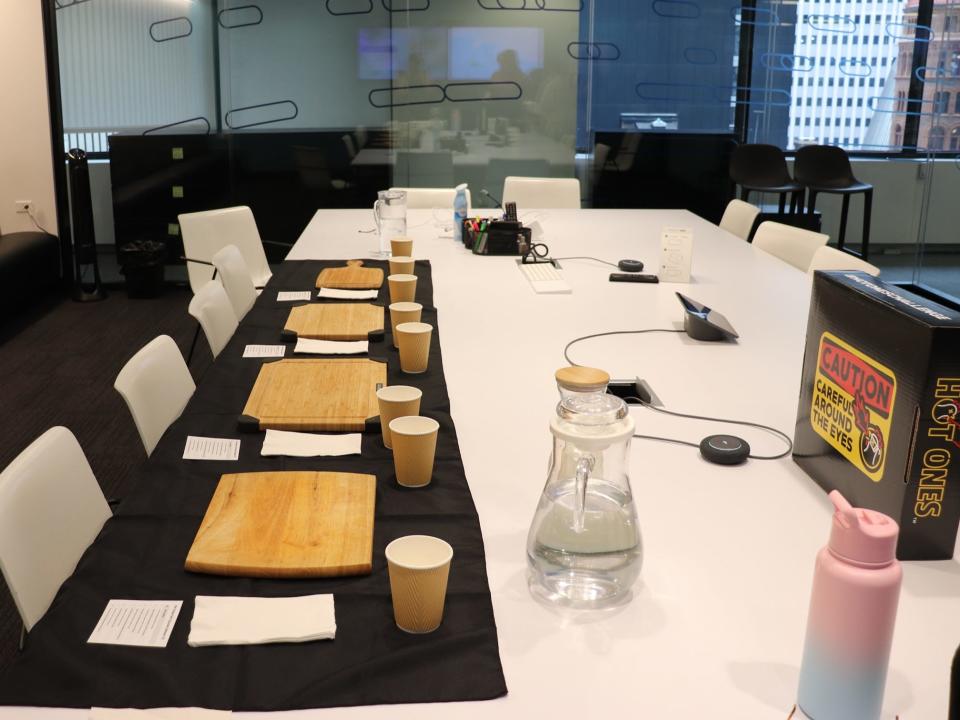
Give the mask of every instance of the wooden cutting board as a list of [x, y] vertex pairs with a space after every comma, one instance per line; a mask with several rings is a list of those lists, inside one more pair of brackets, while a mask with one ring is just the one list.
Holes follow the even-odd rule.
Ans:
[[345, 267], [326, 268], [321, 271], [316, 282], [316, 288], [347, 289], [378, 289], [383, 285], [384, 274], [382, 269], [376, 268], [364, 268], [362, 260], [350, 260]]
[[385, 361], [377, 361], [366, 358], [332, 359], [317, 358], [313, 359], [287, 359], [263, 364], [240, 419], [240, 430], [251, 431], [270, 429], [337, 432], [363, 432], [367, 423], [379, 416], [376, 388], [387, 385], [387, 365]]
[[302, 471], [228, 474], [222, 476], [186, 559], [185, 568], [189, 571], [210, 574], [247, 577], [304, 578], [370, 574], [372, 570], [372, 550], [376, 480], [374, 475]]
[[384, 308], [370, 304], [352, 303], [316, 303], [292, 308], [283, 331], [284, 337], [291, 340], [303, 338], [338, 341], [374, 340], [382, 340], [384, 333]]

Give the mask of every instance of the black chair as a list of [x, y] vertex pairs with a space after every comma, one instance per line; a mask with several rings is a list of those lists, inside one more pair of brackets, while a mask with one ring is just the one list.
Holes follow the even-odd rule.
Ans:
[[808, 213], [814, 212], [817, 195], [821, 193], [839, 194], [843, 196], [840, 226], [837, 244], [838, 249], [844, 249], [845, 234], [850, 198], [854, 194], [864, 194], [864, 208], [862, 246], [859, 253], [848, 251], [864, 259], [868, 259], [870, 226], [873, 189], [872, 185], [861, 182], [854, 177], [847, 154], [843, 149], [833, 146], [807, 146], [797, 150], [794, 169], [796, 179], [809, 190]]
[[741, 200], [748, 201], [750, 191], [775, 193], [779, 195], [779, 211], [781, 215], [785, 212], [786, 196], [791, 193], [791, 213], [797, 212], [802, 208], [804, 187], [790, 176], [783, 151], [776, 146], [763, 144], [743, 144], [735, 149], [731, 158], [729, 170], [731, 179], [741, 187]]

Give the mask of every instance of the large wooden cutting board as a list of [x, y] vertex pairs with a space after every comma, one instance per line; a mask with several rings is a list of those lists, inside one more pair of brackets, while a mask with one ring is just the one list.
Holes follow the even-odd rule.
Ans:
[[316, 282], [316, 288], [347, 289], [379, 289], [383, 283], [384, 276], [382, 268], [364, 268], [362, 260], [350, 260], [345, 267], [326, 268], [321, 271]]
[[240, 419], [240, 429], [251, 431], [271, 429], [338, 432], [356, 432], [365, 430], [367, 421], [379, 416], [376, 388], [387, 385], [387, 365], [385, 361], [376, 361], [365, 358], [335, 359], [287, 359], [263, 364]]
[[303, 338], [338, 341], [382, 340], [384, 332], [384, 308], [370, 304], [352, 303], [315, 303], [292, 308], [282, 333], [291, 339]]
[[222, 476], [186, 559], [185, 568], [190, 571], [210, 574], [248, 577], [303, 578], [369, 574], [372, 570], [372, 550], [376, 478], [372, 475], [345, 473], [300, 471], [227, 474]]

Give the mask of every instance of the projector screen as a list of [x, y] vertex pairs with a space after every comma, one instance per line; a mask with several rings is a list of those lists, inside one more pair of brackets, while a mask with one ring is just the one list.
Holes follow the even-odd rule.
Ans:
[[500, 68], [497, 57], [505, 51], [511, 50], [515, 52], [520, 70], [525, 74], [543, 67], [543, 32], [542, 28], [522, 27], [457, 27], [449, 29], [449, 62], [448, 77], [453, 80], [491, 80]]

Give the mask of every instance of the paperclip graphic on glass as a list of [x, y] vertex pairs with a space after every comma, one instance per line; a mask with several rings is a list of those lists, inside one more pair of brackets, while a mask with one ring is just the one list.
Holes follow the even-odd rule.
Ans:
[[[774, 27], [780, 25], [780, 20], [775, 8], [744, 8], [740, 6], [736, 6], [731, 9], [731, 17], [738, 26], [743, 25], [761, 27]], [[746, 11], [747, 18], [742, 17]]]
[[[376, 108], [402, 107], [420, 105], [441, 104], [446, 98], [443, 86], [433, 84], [427, 85], [417, 85], [377, 88], [368, 92], [368, 100], [371, 105]], [[385, 95], [386, 102], [377, 102], [381, 95]]]
[[866, 59], [852, 58], [845, 57], [840, 59], [838, 66], [841, 73], [848, 76], [855, 77], [870, 77], [872, 74], [872, 67]]
[[690, 47], [684, 49], [683, 56], [686, 62], [695, 65], [712, 65], [718, 63], [718, 56], [716, 52], [709, 48]]
[[[519, 100], [523, 94], [522, 88], [517, 82], [509, 81], [491, 81], [487, 82], [472, 82], [448, 83], [444, 88], [444, 96], [451, 102], [493, 101], [512, 100]], [[496, 95], [482, 94], [465, 97], [456, 97], [458, 89], [473, 88], [490, 89], [494, 92], [503, 94]]]
[[55, 0], [55, 10], [65, 9], [89, 2], [91, 0]]
[[823, 32], [850, 34], [855, 33], [859, 25], [859, 21], [848, 16], [822, 14], [808, 15], [806, 21], [812, 29]]
[[[185, 38], [191, 35], [193, 31], [193, 25], [189, 18], [185, 17], [179, 17], [166, 20], [158, 21], [151, 24], [148, 31], [151, 38], [154, 42], [161, 43], [179, 39]], [[179, 27], [173, 26], [174, 23], [179, 24]]]
[[[416, 4], [414, 4], [415, 0], [381, 0], [384, 9], [389, 12], [422, 12], [430, 9], [430, 0], [416, 0]], [[402, 7], [393, 7], [394, 2], [402, 3]]]
[[192, 118], [150, 128], [142, 132], [142, 135], [145, 136], [156, 133], [179, 126], [184, 126], [198, 121], [202, 121], [205, 124], [206, 128], [203, 134], [209, 135], [211, 131], [211, 125], [208, 119], [202, 116], [198, 116]]
[[579, 60], [615, 61], [621, 58], [621, 52], [618, 46], [612, 43], [598, 42], [570, 42], [567, 47], [567, 52], [573, 59]]
[[[373, 0], [326, 0], [325, 6], [327, 10], [331, 15], [338, 16], [344, 16], [368, 14], [372, 13], [373, 9]], [[348, 9], [344, 10], [335, 10], [334, 7], [338, 8], [343, 5], [346, 5]]]
[[[420, 105], [439, 104], [445, 100], [456, 103], [463, 102], [486, 101], [519, 100], [523, 94], [522, 88], [518, 83], [510, 81], [499, 82], [495, 81], [471, 82], [449, 83], [445, 86], [435, 85], [418, 85], [387, 88], [379, 88], [369, 91], [368, 100], [373, 107], [379, 108], [400, 107]], [[479, 88], [487, 92], [468, 92], [468, 88]], [[490, 95], [490, 89], [499, 94]]]
[[697, 3], [686, 0], [654, 0], [652, 7], [653, 12], [657, 15], [665, 18], [678, 19], [695, 19], [700, 17], [701, 13], [701, 8]]
[[[921, 99], [899, 98], [888, 96], [871, 96], [867, 98], [867, 107], [877, 113], [884, 113], [918, 117], [932, 117], [937, 113], [922, 111], [924, 105], [933, 105], [933, 99]], [[880, 107], [880, 103], [889, 103], [889, 109]], [[910, 110], [911, 107], [921, 108], [918, 110]]]
[[512, 0], [520, 5], [505, 5], [503, 0], [477, 0], [479, 6], [485, 10], [501, 10], [508, 11], [517, 10], [563, 12], [581, 12], [584, 7], [584, 0]]
[[[642, 82], [635, 85], [635, 91], [640, 99], [649, 101], [728, 105], [734, 103], [750, 106], [781, 107], [790, 107], [791, 94], [784, 90], [768, 88], [763, 89], [751, 88], [752, 93], [749, 100], [742, 100], [732, 97], [745, 88], [722, 85], [712, 85], [689, 83]], [[695, 97], [698, 92], [705, 93], [706, 97]], [[757, 99], [758, 94], [761, 99]]]
[[[917, 42], [922, 43], [929, 43], [934, 37], [934, 33], [931, 27], [914, 23], [909, 23], [887, 22], [885, 29], [886, 34], [893, 39]], [[923, 30], [924, 36], [920, 35]]]
[[810, 72], [813, 68], [815, 64], [815, 59], [809, 56], [795, 55], [784, 53], [762, 53], [760, 60], [762, 66], [776, 72]]
[[244, 5], [219, 11], [218, 16], [218, 24], [225, 29], [234, 29], [258, 25], [262, 23], [264, 16], [262, 9], [258, 6], [254, 5]]
[[[291, 120], [295, 118], [299, 115], [299, 109], [295, 102], [291, 100], [285, 100], [259, 104], [233, 109], [227, 112], [224, 117], [224, 121], [230, 129], [236, 130]], [[261, 120], [239, 124], [234, 124], [231, 118], [236, 114], [271, 107], [278, 107], [284, 105], [288, 105], [293, 108], [293, 113], [287, 116]]]

